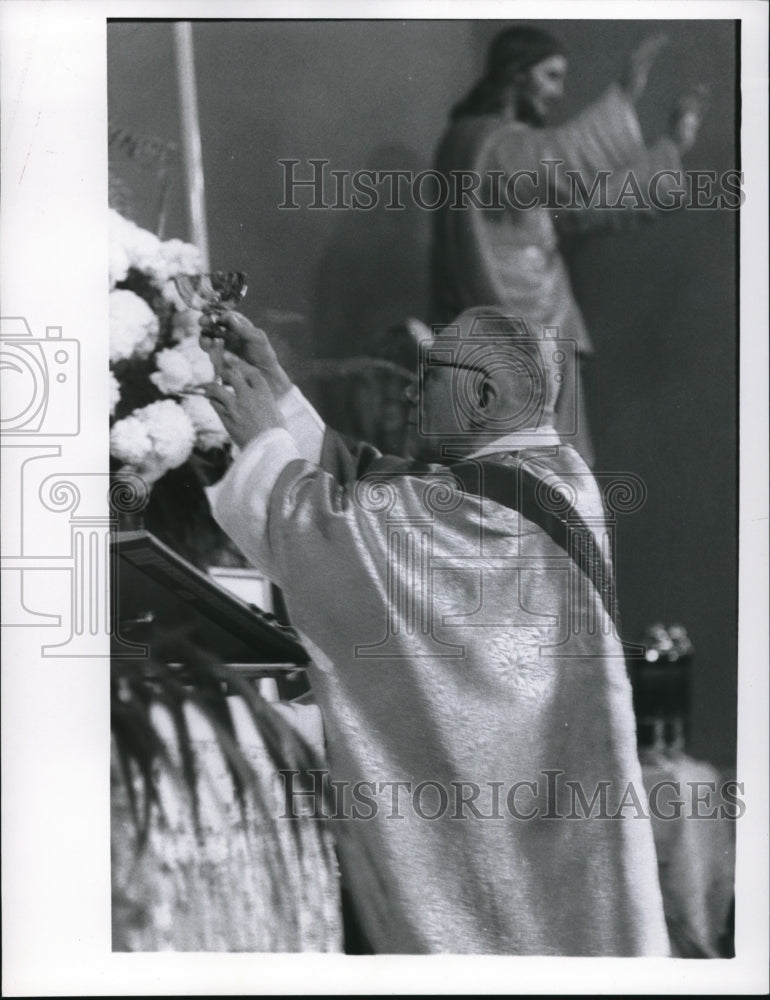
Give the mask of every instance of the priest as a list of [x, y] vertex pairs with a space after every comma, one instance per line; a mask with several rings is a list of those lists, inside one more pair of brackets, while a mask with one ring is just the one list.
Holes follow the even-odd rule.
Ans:
[[[326, 427], [279, 367], [265, 335], [237, 313], [222, 318], [229, 355], [222, 381], [205, 388], [240, 452], [216, 493], [214, 516], [249, 558], [279, 586], [312, 659], [309, 677], [323, 717], [328, 756], [327, 798], [295, 783], [287, 789], [287, 808], [326, 816], [336, 833], [342, 876], [370, 950], [377, 953], [454, 953], [606, 956], [667, 955], [668, 949], [653, 840], [637, 756], [632, 700], [620, 638], [602, 502], [595, 479], [575, 449], [561, 442], [552, 422], [558, 391], [559, 349], [536, 326], [491, 307], [466, 311], [422, 344], [419, 384], [411, 394], [414, 461], [384, 457], [367, 446], [351, 447]], [[212, 345], [210, 320], [201, 343]]]

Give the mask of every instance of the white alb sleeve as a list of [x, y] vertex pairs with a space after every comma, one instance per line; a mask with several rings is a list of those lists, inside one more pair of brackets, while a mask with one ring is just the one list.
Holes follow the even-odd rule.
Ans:
[[320, 461], [322, 444], [325, 431], [325, 424], [319, 415], [297, 386], [293, 385], [276, 403], [284, 424], [299, 450], [300, 456], [315, 465]]
[[209, 494], [214, 518], [253, 564], [263, 570], [270, 579], [278, 582], [268, 540], [268, 511], [271, 493], [283, 469], [291, 462], [303, 458], [291, 435], [284, 428], [271, 428], [258, 435], [242, 450], [214, 491]]

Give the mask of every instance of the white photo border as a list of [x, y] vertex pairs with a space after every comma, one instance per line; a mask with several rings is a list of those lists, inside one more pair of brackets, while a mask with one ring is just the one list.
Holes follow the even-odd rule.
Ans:
[[[740, 422], [754, 430], [740, 441], [739, 584], [739, 693], [738, 778], [746, 783], [747, 812], [737, 825], [736, 959], [727, 960], [522, 958], [439, 956], [370, 957], [219, 954], [116, 954], [110, 946], [109, 764], [109, 653], [99, 646], [65, 660], [41, 656], [44, 625], [5, 630], [2, 675], [3, 771], [3, 993], [8, 996], [103, 995], [224, 995], [360, 993], [764, 993], [768, 987], [768, 857], [767, 420], [768, 326], [767, 6], [759, 0], [724, 2], [492, 2], [286, 3], [131, 0], [0, 0], [0, 43], [2, 47], [2, 226], [0, 251], [3, 316], [23, 316], [37, 339], [50, 327], [80, 343], [80, 432], [42, 442], [62, 457], [61, 476], [103, 474], [108, 464], [107, 325], [107, 18], [481, 18], [742, 19], [742, 165], [749, 213], [742, 213], [740, 233]], [[68, 543], [44, 517], [36, 518], [30, 556], [53, 552], [64, 558]], [[3, 481], [4, 537], [12, 546], [23, 525], [8, 514], [19, 513], [20, 482], [9, 475]], [[43, 563], [30, 580], [33, 588], [50, 586]], [[86, 514], [97, 520], [107, 514], [97, 506]]]

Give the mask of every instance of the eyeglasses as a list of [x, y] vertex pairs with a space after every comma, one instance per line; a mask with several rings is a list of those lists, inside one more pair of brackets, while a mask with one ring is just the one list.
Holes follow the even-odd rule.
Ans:
[[435, 361], [431, 360], [429, 364], [423, 367], [420, 374], [424, 376], [426, 372], [434, 368], [441, 367], [445, 367], [456, 368], [478, 372], [486, 376], [489, 374], [485, 369], [479, 366], [464, 364], [459, 362], [449, 361]]
[[435, 361], [431, 360], [429, 364], [421, 368], [418, 378], [416, 378], [403, 389], [403, 399], [410, 403], [416, 403], [419, 397], [420, 386], [424, 384], [426, 376], [431, 370], [442, 367], [462, 369], [476, 372], [485, 376], [489, 374], [486, 370], [478, 366], [449, 361]]

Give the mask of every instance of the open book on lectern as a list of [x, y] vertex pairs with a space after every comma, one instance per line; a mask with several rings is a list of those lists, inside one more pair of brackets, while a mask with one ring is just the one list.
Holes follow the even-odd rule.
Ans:
[[153, 632], [182, 634], [187, 642], [212, 655], [222, 664], [284, 664], [296, 666], [305, 664], [309, 658], [291, 628], [280, 624], [268, 614], [231, 593], [176, 553], [148, 531], [118, 531], [111, 537], [112, 575], [112, 658], [141, 657], [146, 654], [136, 651], [144, 643], [151, 642]]

